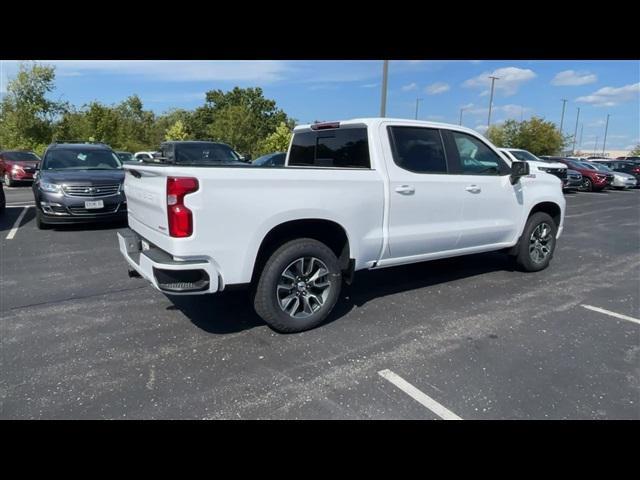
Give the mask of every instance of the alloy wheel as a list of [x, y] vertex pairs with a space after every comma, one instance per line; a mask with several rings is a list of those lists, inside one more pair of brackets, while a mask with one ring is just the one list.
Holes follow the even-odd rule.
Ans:
[[281, 274], [276, 289], [276, 299], [282, 311], [294, 318], [306, 318], [322, 308], [330, 292], [331, 284], [329, 277], [329, 270], [324, 262], [315, 257], [301, 257], [290, 263]]

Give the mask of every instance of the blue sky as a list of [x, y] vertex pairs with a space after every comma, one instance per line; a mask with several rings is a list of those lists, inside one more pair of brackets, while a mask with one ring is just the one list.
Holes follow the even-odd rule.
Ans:
[[[624, 150], [640, 142], [640, 61], [430, 61], [390, 61], [387, 117], [415, 118], [416, 98], [420, 98], [419, 119], [459, 123], [460, 108], [464, 108], [463, 124], [483, 132], [486, 127], [489, 97], [490, 75], [496, 76], [492, 124], [511, 118], [518, 119], [538, 115], [559, 124], [563, 98], [567, 100], [563, 130], [568, 134], [574, 133], [577, 107], [581, 108], [578, 135], [583, 124], [582, 149], [593, 148], [597, 136], [601, 148], [607, 114], [611, 114], [606, 148]], [[134, 93], [139, 95], [148, 109], [161, 113], [171, 108], [193, 108], [203, 104], [206, 90], [256, 86], [262, 87], [266, 96], [275, 99], [280, 107], [301, 123], [315, 121], [379, 115], [382, 61], [340, 61], [42, 61], [56, 66], [57, 75], [55, 96], [79, 106], [95, 99], [108, 104], [116, 103]], [[2, 61], [0, 75], [0, 95], [6, 90], [6, 82], [17, 70], [18, 61]]]

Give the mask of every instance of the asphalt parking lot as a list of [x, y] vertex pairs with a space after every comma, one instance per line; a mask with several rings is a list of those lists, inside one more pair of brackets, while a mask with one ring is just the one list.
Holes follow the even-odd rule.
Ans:
[[527, 274], [514, 271], [506, 256], [496, 252], [357, 274], [355, 285], [346, 288], [328, 324], [301, 334], [284, 335], [273, 332], [254, 314], [244, 291], [227, 292], [209, 297], [167, 297], [138, 279], [129, 279], [114, 236], [119, 225], [99, 227], [65, 227], [38, 232], [34, 217], [30, 187], [5, 189], [9, 207], [0, 219], [1, 250], [1, 341], [0, 418], [339, 419], [640, 419], [640, 190], [567, 194], [567, 220], [552, 265], [545, 271]]

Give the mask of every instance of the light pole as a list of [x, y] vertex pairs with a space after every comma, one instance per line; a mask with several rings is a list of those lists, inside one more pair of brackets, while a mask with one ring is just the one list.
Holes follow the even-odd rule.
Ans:
[[424, 99], [420, 98], [416, 98], [415, 116], [416, 121], [418, 118], [418, 112], [419, 102], [420, 102]]
[[603, 144], [602, 155], [604, 158], [605, 154], [605, 150], [606, 142], [608, 127], [609, 120], [610, 114], [607, 114], [606, 124], [605, 129]]
[[498, 78], [500, 77], [490, 76], [491, 82], [491, 89], [489, 107], [488, 117], [488, 121], [487, 125], [489, 128], [490, 124], [491, 118], [492, 107], [494, 92], [494, 86], [495, 80], [500, 79]]
[[582, 146], [583, 132], [584, 123], [581, 123], [580, 138], [578, 146], [580, 150]]
[[463, 111], [466, 109], [464, 108], [460, 108], [460, 112], [459, 125], [462, 125], [462, 119]]
[[578, 107], [577, 110], [577, 114], [575, 127], [573, 139], [572, 155], [575, 155], [575, 151], [577, 136], [577, 132], [579, 119], [580, 111], [580, 107]]
[[563, 122], [565, 110], [565, 107], [568, 100], [564, 99], [562, 99], [563, 104], [561, 116], [560, 129], [561, 135], [563, 131]]
[[383, 71], [382, 86], [381, 101], [380, 116], [385, 118], [386, 114], [386, 103], [387, 91], [388, 69], [388, 60], [383, 60]]

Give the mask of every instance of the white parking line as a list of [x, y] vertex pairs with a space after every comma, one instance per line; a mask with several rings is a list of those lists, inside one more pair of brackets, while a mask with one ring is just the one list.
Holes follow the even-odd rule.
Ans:
[[582, 304], [581, 306], [587, 309], [594, 311], [624, 320], [630, 321], [635, 323], [640, 324], [640, 320], [632, 317], [620, 314], [614, 312], [590, 305]]
[[458, 416], [428, 396], [395, 373], [387, 369], [378, 372], [378, 374], [393, 384], [439, 417], [445, 420], [462, 420], [462, 418]]
[[13, 239], [18, 230], [19, 227], [21, 222], [30, 206], [21, 207], [23, 208], [23, 211], [20, 213], [13, 226], [6, 237], [7, 240], [12, 239]]

